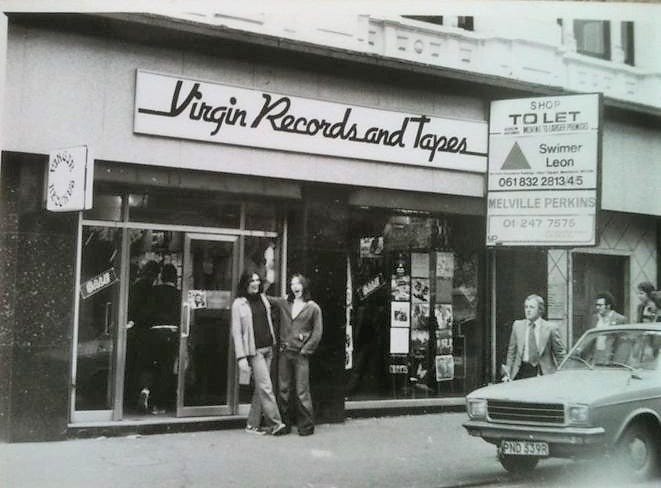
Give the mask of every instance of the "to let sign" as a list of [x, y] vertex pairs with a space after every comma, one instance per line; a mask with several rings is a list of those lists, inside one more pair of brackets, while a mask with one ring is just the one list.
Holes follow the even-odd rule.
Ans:
[[598, 161], [600, 137], [600, 94], [587, 94], [494, 101], [491, 106], [489, 134], [487, 213], [487, 246], [587, 246], [596, 244], [596, 217], [598, 205]]

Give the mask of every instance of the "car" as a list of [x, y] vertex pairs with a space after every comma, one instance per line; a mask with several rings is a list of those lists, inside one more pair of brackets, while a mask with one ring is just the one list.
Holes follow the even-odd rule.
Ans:
[[540, 459], [551, 457], [576, 458], [607, 455], [612, 457], [618, 468], [634, 479], [640, 480], [652, 477], [658, 472], [661, 447], [661, 368], [659, 356], [661, 345], [661, 323], [614, 325], [591, 329], [584, 333], [553, 374], [495, 384], [480, 388], [467, 395], [466, 406], [469, 420], [463, 424], [468, 433], [497, 446], [498, 460], [507, 471], [520, 473], [533, 470]]

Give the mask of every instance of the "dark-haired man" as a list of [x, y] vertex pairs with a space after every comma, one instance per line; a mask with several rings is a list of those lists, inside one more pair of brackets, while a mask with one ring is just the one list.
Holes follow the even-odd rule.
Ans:
[[613, 310], [614, 302], [614, 298], [612, 294], [608, 292], [599, 292], [595, 298], [595, 307], [596, 313], [592, 316], [591, 327], [603, 327], [624, 324], [628, 323], [626, 317]]

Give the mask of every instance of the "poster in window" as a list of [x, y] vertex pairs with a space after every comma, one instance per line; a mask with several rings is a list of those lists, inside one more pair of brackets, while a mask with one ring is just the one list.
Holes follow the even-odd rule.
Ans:
[[397, 328], [395, 327], [390, 329], [390, 354], [409, 354], [409, 328]]
[[425, 356], [429, 348], [429, 341], [430, 335], [428, 330], [411, 330], [411, 351], [414, 356]]
[[416, 303], [412, 304], [411, 323], [411, 327], [414, 329], [428, 329], [429, 325], [430, 310], [430, 306], [428, 304]]
[[345, 331], [345, 370], [352, 369], [353, 365], [352, 366], [353, 344], [353, 332], [351, 324], [347, 324]]
[[407, 355], [391, 355], [389, 362], [389, 374], [405, 375], [409, 373], [409, 359]]
[[447, 355], [453, 355], [453, 339], [451, 330], [447, 329], [443, 330], [436, 330], [435, 332], [436, 344], [435, 342], [436, 350], [436, 354]]
[[383, 240], [383, 236], [378, 236], [374, 237], [364, 237], [360, 238], [360, 258], [377, 258], [382, 257], [383, 253], [383, 248], [384, 244]]
[[391, 327], [404, 328], [410, 327], [410, 306], [408, 302], [391, 302]]
[[391, 279], [391, 299], [397, 301], [410, 301], [410, 276], [408, 272], [408, 265], [407, 260], [404, 255], [400, 254], [395, 261], [393, 268], [393, 271]]
[[454, 359], [452, 355], [437, 355], [435, 359], [436, 381], [449, 381], [454, 379]]
[[188, 302], [191, 309], [203, 309], [207, 308], [207, 290], [188, 290]]
[[451, 252], [436, 252], [436, 278], [442, 278], [452, 280], [454, 275], [454, 254]]
[[451, 279], [443, 278], [436, 279], [435, 302], [438, 303], [452, 303], [453, 299], [453, 283]]
[[411, 278], [411, 294], [413, 303], [429, 303], [430, 299], [430, 283], [428, 278]]
[[429, 253], [411, 253], [411, 275], [414, 277], [429, 278]]
[[438, 304], [434, 306], [434, 312], [437, 324], [439, 329], [451, 329], [452, 327], [453, 315], [452, 304]]
[[430, 375], [430, 371], [429, 362], [426, 356], [420, 357], [413, 357], [411, 361], [411, 369], [409, 379], [412, 383], [415, 383], [416, 387], [424, 389], [428, 388], [427, 383]]

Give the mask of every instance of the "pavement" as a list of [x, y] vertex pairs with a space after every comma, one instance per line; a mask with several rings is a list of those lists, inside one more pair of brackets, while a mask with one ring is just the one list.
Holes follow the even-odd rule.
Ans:
[[501, 468], [495, 457], [495, 448], [480, 439], [468, 436], [460, 424], [466, 419], [464, 413], [440, 413], [435, 414], [372, 418], [348, 419], [343, 423], [318, 425], [313, 436], [299, 436], [294, 432], [280, 437], [251, 435], [241, 429], [184, 433], [74, 439], [58, 442], [0, 444], [0, 486], [4, 488], [151, 487], [165, 488], [176, 487], [292, 487], [315, 488], [348, 487], [439, 487], [508, 486], [626, 486], [604, 474], [595, 477], [595, 466], [561, 460], [545, 460], [529, 477], [512, 477]]

